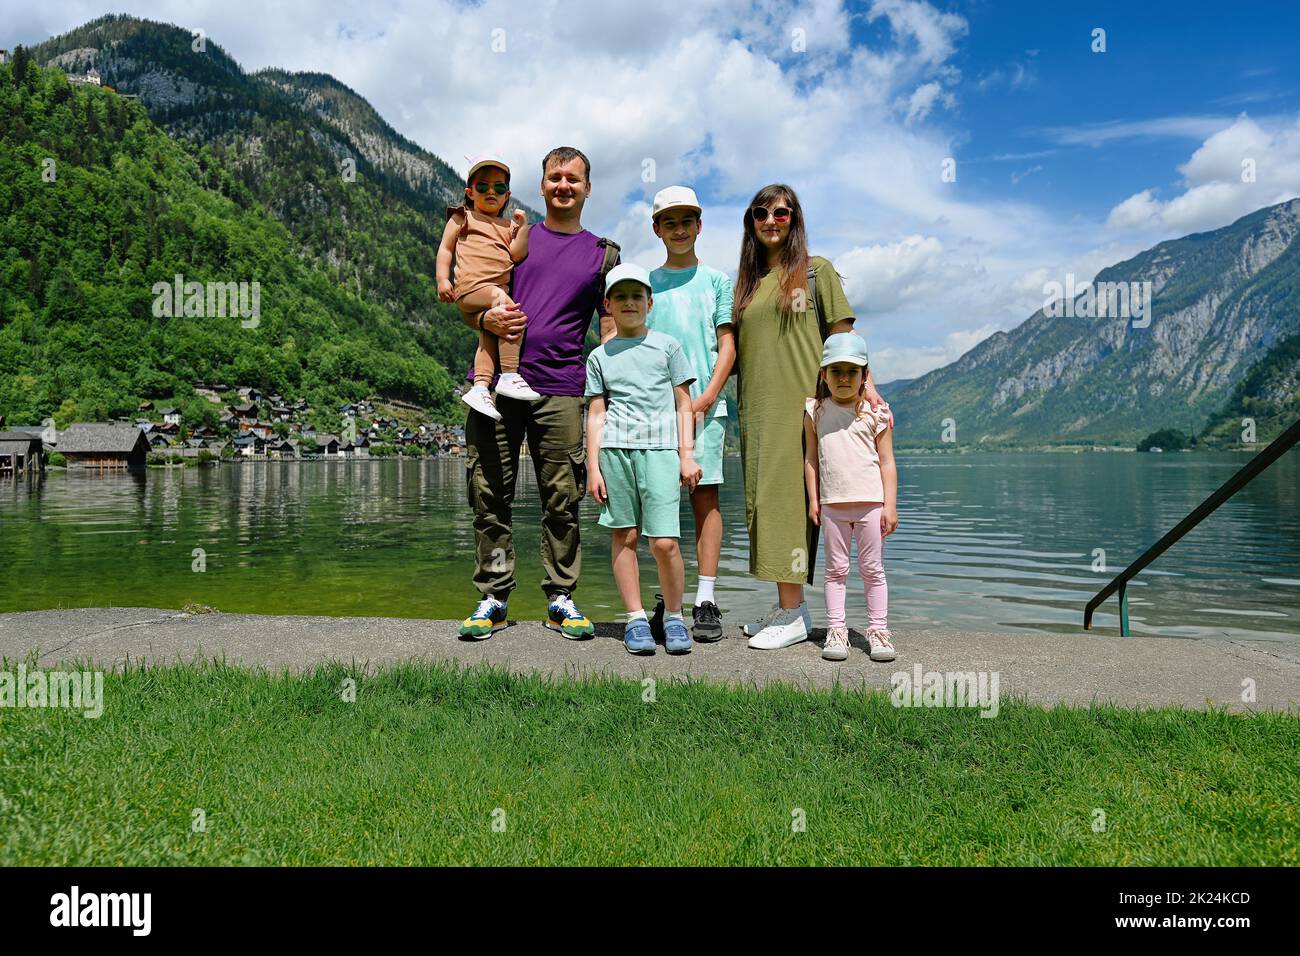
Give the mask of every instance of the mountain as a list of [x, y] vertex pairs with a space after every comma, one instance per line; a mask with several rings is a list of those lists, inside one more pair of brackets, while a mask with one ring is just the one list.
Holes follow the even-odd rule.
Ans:
[[246, 193], [230, 193], [237, 202], [255, 201], [282, 222], [310, 260], [334, 279], [408, 323], [423, 348], [454, 374], [464, 374], [477, 339], [459, 319], [454, 306], [437, 301], [434, 265], [447, 207], [463, 200], [463, 180], [449, 165], [396, 132], [363, 97], [328, 75], [271, 69], [249, 74], [209, 36], [198, 51], [193, 33], [173, 25], [116, 15], [106, 16], [31, 48], [36, 61], [79, 75], [96, 68], [103, 83], [128, 96], [137, 96], [157, 124], [192, 151], [219, 190], [221, 173], [244, 185]]
[[[1056, 317], [1041, 309], [1012, 331], [995, 333], [952, 363], [920, 377], [890, 395], [898, 418], [899, 445], [940, 446], [949, 419], [958, 445], [1017, 445], [1047, 443], [1130, 443], [1164, 426], [1195, 435], [1233, 399], [1237, 389], [1272, 350], [1300, 330], [1300, 199], [1252, 212], [1228, 227], [1165, 242], [1099, 273], [1094, 283], [1149, 282], [1153, 297], [1145, 319], [1100, 316], [1079, 296]], [[1296, 381], [1294, 368], [1279, 368], [1273, 391], [1262, 393], [1284, 399], [1285, 383]], [[1265, 414], [1258, 438], [1263, 441], [1280, 431], [1280, 415]], [[1278, 352], [1281, 366], [1292, 352]]]
[[896, 379], [889, 382], [876, 384], [877, 390], [882, 397], [888, 402], [894, 400], [892, 399], [916, 379]]
[[1255, 423], [1256, 439], [1260, 441], [1271, 439], [1300, 418], [1300, 335], [1295, 335], [1274, 346], [1238, 384], [1222, 410], [1211, 419], [1200, 436], [1202, 440], [1214, 445], [1238, 444], [1242, 442], [1243, 420], [1250, 419]]
[[[414, 401], [450, 416], [455, 405], [453, 382], [410, 323], [302, 251], [302, 244], [232, 171], [170, 137], [149, 118], [140, 102], [90, 84], [70, 82], [62, 71], [38, 68], [20, 48], [10, 64], [0, 65], [0, 413], [15, 421], [90, 419], [132, 414], [142, 399], [196, 400], [191, 383], [201, 380], [253, 385], [308, 399], [314, 408], [333, 411], [344, 400], [375, 394]], [[256, 315], [214, 308], [214, 292], [222, 294], [241, 282]], [[173, 302], [167, 292], [178, 273], [207, 293]]]

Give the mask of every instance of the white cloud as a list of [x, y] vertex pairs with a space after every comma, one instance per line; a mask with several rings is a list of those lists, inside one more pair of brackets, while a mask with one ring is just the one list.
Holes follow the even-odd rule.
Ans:
[[1222, 116], [1174, 116], [1135, 121], [1111, 121], [1099, 123], [1083, 123], [1067, 126], [1046, 128], [1041, 132], [1054, 142], [1063, 145], [1084, 145], [1097, 146], [1118, 140], [1144, 138], [1168, 138], [1201, 139], [1221, 128], [1232, 119]]
[[1107, 227], [1114, 230], [1178, 235], [1222, 227], [1259, 208], [1282, 202], [1300, 195], [1300, 116], [1288, 125], [1277, 126], [1270, 132], [1245, 115], [1211, 134], [1179, 170], [1183, 175], [1184, 192], [1168, 200], [1160, 200], [1153, 189], [1146, 189], [1127, 198], [1112, 209], [1107, 220]]
[[1034, 173], [1042, 171], [1044, 167], [1040, 164], [1036, 164], [1022, 171], [1012, 173], [1010, 179], [1013, 184], [1017, 184], [1021, 181]]
[[931, 81], [916, 88], [906, 101], [899, 100], [900, 108], [905, 108], [905, 123], [909, 125], [927, 118], [936, 102], [940, 102], [950, 109], [955, 105], [955, 97], [950, 93], [944, 92], [939, 82]]
[[955, 360], [979, 343], [1000, 329], [994, 325], [987, 325], [978, 328], [957, 330], [947, 334], [940, 343], [931, 346], [909, 347], [888, 347], [872, 350], [870, 344], [872, 336], [868, 335], [869, 357], [874, 381], [885, 383], [899, 379], [911, 379]]
[[913, 308], [953, 294], [954, 287], [976, 276], [978, 270], [969, 265], [958, 264], [945, 254], [944, 246], [937, 238], [912, 235], [896, 243], [854, 248], [834, 259], [836, 268], [845, 278], [845, 291], [854, 307], [863, 313], [887, 313], [903, 308]]
[[967, 32], [968, 24], [960, 15], [942, 12], [927, 3], [916, 0], [874, 0], [867, 15], [868, 22], [883, 17], [887, 19], [895, 35], [914, 44], [921, 63], [934, 66], [942, 64], [955, 53], [955, 41]]

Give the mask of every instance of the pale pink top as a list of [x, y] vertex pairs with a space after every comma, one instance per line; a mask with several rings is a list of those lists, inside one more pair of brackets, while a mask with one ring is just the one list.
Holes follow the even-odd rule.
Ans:
[[882, 403], [874, 413], [865, 402], [859, 415], [854, 408], [839, 405], [829, 398], [823, 400], [818, 409], [816, 399], [806, 399], [806, 412], [813, 420], [818, 441], [820, 503], [825, 504], [848, 503], [884, 503], [884, 490], [876, 441], [876, 436], [892, 425], [892, 414], [888, 406]]

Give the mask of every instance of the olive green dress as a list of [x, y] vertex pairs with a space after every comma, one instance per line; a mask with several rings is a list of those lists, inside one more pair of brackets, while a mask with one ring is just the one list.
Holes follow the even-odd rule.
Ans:
[[812, 256], [810, 264], [815, 271], [815, 309], [782, 317], [779, 305], [778, 272], [772, 269], [763, 277], [737, 324], [739, 419], [750, 555], [750, 573], [761, 580], [802, 584], [811, 582], [816, 559], [816, 528], [809, 522], [803, 465], [803, 419], [806, 399], [815, 395], [823, 340], [837, 322], [854, 317], [838, 276], [829, 260]]

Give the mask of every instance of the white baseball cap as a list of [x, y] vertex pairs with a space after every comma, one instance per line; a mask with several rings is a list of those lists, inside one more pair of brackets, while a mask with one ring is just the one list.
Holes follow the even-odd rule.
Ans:
[[471, 165], [466, 177], [467, 182], [473, 179], [475, 173], [483, 167], [492, 166], [500, 168], [505, 171], [507, 178], [509, 178], [511, 174], [509, 166], [503, 161], [494, 155], [489, 154], [485, 154], [471, 158]]
[[663, 212], [676, 208], [686, 208], [694, 210], [697, 214], [701, 214], [702, 210], [695, 193], [689, 186], [668, 186], [657, 192], [653, 199], [652, 220], [656, 219]]
[[607, 296], [613, 286], [620, 282], [630, 280], [636, 281], [645, 286], [648, 290], [652, 290], [649, 274], [643, 267], [634, 263], [622, 263], [612, 269], [606, 276], [605, 291]]

